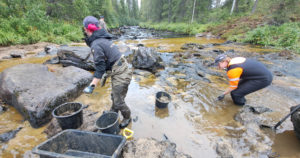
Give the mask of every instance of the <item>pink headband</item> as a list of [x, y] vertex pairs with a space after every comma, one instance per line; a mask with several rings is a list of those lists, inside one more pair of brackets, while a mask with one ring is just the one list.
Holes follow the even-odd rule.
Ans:
[[93, 32], [100, 29], [101, 28], [99, 28], [94, 24], [89, 24], [87, 28], [89, 31]]

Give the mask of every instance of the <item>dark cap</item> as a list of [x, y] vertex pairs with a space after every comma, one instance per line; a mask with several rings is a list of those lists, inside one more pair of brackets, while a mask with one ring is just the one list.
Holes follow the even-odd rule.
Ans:
[[104, 16], [102, 15], [100, 15], [100, 18], [104, 18]]
[[226, 59], [227, 57], [225, 54], [222, 54], [218, 55], [215, 59], [215, 64], [217, 64], [222, 61]]
[[94, 24], [98, 27], [99, 27], [99, 23], [98, 19], [93, 16], [88, 16], [84, 18], [83, 22], [83, 26], [86, 28], [87, 28], [89, 24]]

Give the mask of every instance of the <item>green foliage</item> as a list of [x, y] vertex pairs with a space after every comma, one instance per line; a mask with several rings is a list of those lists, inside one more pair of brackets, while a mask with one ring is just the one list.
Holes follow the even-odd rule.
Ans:
[[138, 23], [139, 15], [137, 7], [137, 0], [130, 0], [132, 4], [130, 8], [124, 0], [0, 0], [0, 45], [23, 44], [29, 44], [44, 41], [58, 43], [67, 43], [73, 41], [77, 42], [81, 41], [82, 37], [81, 26], [82, 28], [82, 21], [85, 16], [92, 15], [99, 18], [99, 15], [104, 15], [107, 25], [111, 28], [118, 27], [121, 25], [137, 25]]
[[278, 48], [290, 49], [291, 50], [297, 50], [300, 54], [300, 44], [299, 46], [300, 40], [300, 23], [286, 23], [278, 27], [274, 26], [266, 26], [257, 28], [254, 30], [247, 33], [245, 38], [240, 41], [267, 46], [274, 46]]
[[177, 33], [181, 33], [193, 35], [197, 33], [204, 32], [210, 24], [205, 24], [207, 25], [192, 23], [194, 24], [180, 23], [170, 23], [164, 22], [155, 24], [147, 22], [148, 23], [140, 23], [140, 26], [143, 27], [148, 28], [152, 28], [158, 30], [167, 30], [172, 31]]

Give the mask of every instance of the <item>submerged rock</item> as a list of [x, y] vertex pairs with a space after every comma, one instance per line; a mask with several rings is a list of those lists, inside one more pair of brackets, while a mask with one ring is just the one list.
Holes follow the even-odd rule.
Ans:
[[29, 120], [32, 127], [37, 128], [42, 126], [50, 121], [52, 117], [51, 113], [54, 108], [63, 103], [74, 99], [80, 95], [83, 88], [90, 82], [92, 78], [92, 74], [89, 72], [72, 66], [65, 68], [58, 68], [49, 70], [47, 66], [39, 64], [23, 64], [4, 70], [0, 75], [0, 98], [6, 103], [13, 106], [22, 114], [25, 119]]
[[0, 136], [0, 142], [6, 142], [15, 137], [15, 135], [23, 128], [21, 127], [20, 127], [15, 130], [10, 131], [2, 134]]
[[123, 149], [123, 158], [142, 158], [140, 157], [147, 158], [190, 158], [192, 157], [188, 155], [177, 151], [176, 148], [176, 144], [171, 142], [168, 140], [163, 141], [159, 141], [153, 138], [138, 138], [140, 139], [135, 139], [131, 141], [127, 141], [125, 146]]
[[197, 43], [188, 43], [184, 44], [181, 48], [181, 49], [186, 50], [195, 50], [202, 49], [206, 48], [202, 45]]

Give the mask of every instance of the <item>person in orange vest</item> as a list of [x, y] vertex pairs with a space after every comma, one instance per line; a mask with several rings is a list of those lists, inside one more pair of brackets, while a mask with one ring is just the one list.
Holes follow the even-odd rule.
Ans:
[[224, 99], [226, 94], [230, 93], [233, 101], [237, 105], [245, 105], [246, 100], [245, 97], [246, 95], [266, 87], [270, 85], [273, 79], [272, 73], [261, 63], [255, 60], [241, 57], [230, 58], [224, 54], [220, 54], [215, 59], [215, 64], [217, 64], [220, 69], [226, 69], [230, 86], [216, 99], [220, 100]]

